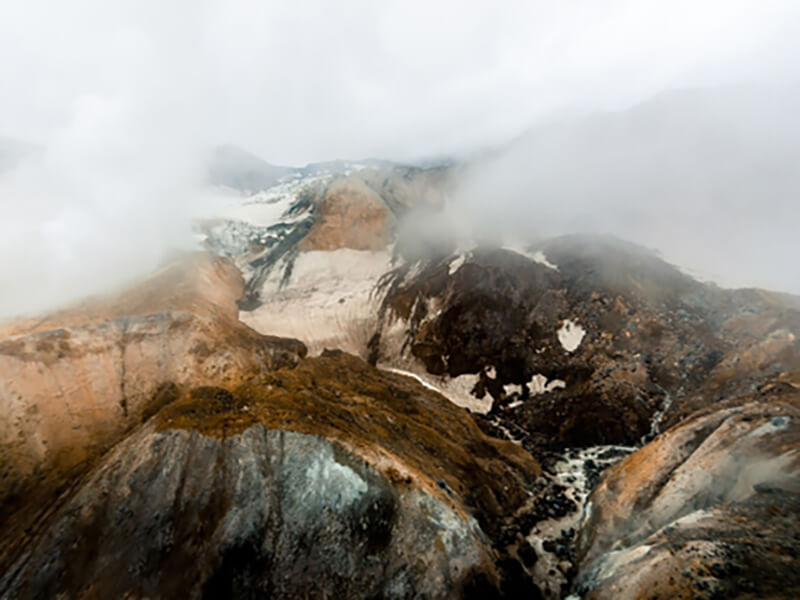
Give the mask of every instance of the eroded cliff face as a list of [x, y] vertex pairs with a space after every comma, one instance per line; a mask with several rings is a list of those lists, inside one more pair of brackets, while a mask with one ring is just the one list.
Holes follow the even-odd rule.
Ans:
[[2, 526], [23, 532], [55, 491], [66, 484], [86, 464], [93, 461], [179, 393], [187, 385], [225, 385], [263, 371], [296, 364], [306, 352], [302, 343], [259, 334], [238, 321], [235, 301], [242, 290], [242, 279], [230, 261], [196, 254], [155, 274], [142, 284], [115, 297], [99, 299], [43, 319], [12, 323], [3, 326], [0, 344], [0, 445]]
[[269, 430], [259, 423], [232, 437], [220, 439], [186, 429], [157, 431], [147, 426], [120, 444], [84, 481], [62, 508], [53, 515], [44, 533], [28, 546], [0, 584], [6, 597], [53, 597], [64, 593], [67, 597], [202, 598], [319, 598], [337, 596], [352, 598], [408, 598], [419, 594], [433, 598], [448, 598], [460, 593], [481, 573], [489, 582], [494, 570], [479, 527], [448, 504], [417, 487], [403, 484], [400, 488], [372, 466], [323, 438], [289, 431]]
[[521, 590], [537, 590], [526, 567], [509, 550], [535, 492], [540, 465], [523, 449], [483, 434], [467, 412], [410, 378], [377, 370], [356, 357], [335, 350], [307, 360], [302, 342], [262, 335], [237, 320], [235, 302], [244, 285], [229, 260], [199, 255], [167, 268], [116, 298], [99, 299], [43, 319], [7, 325], [2, 345], [3, 503], [0, 597], [173, 597], [178, 591], [191, 597], [243, 596], [327, 597], [334, 592], [350, 597], [511, 597]]
[[348, 248], [356, 250], [383, 250], [393, 239], [395, 217], [381, 197], [373, 190], [360, 180], [351, 178], [336, 181], [326, 189], [323, 196], [316, 203], [316, 218], [305, 237], [301, 240], [298, 246], [299, 250], [333, 250], [341, 248]]

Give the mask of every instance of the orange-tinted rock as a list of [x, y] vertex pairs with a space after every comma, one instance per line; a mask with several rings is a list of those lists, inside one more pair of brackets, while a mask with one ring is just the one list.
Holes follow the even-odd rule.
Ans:
[[163, 269], [139, 285], [115, 298], [98, 299], [42, 319], [4, 325], [0, 342], [0, 494], [0, 527], [7, 518], [9, 526], [24, 527], [31, 515], [13, 515], [17, 509], [36, 509], [36, 498], [45, 498], [82, 466], [100, 455], [164, 404], [174, 399], [184, 385], [229, 384], [263, 371], [297, 363], [306, 350], [299, 342], [261, 335], [238, 321], [235, 301], [242, 289], [241, 277], [229, 261], [196, 254], [182, 262]]
[[359, 179], [351, 177], [338, 180], [329, 187], [322, 198], [317, 201], [315, 221], [306, 235], [297, 246], [301, 250], [332, 250], [342, 248], [349, 248], [359, 250], [377, 250], [385, 248], [392, 240], [395, 220], [392, 213], [378, 194]]
[[501, 539], [527, 501], [540, 467], [533, 458], [517, 446], [484, 436], [467, 413], [408, 377], [380, 372], [353, 356], [335, 352], [302, 361], [296, 368], [257, 375], [227, 389], [213, 386], [194, 388], [181, 395], [116, 446], [40, 519], [36, 529], [12, 540], [14, 548], [0, 578], [0, 596], [161, 597], [182, 593], [191, 597], [325, 597], [334, 592], [348, 598], [397, 597], [514, 597], [517, 590], [537, 590], [520, 565], [503, 554]]
[[800, 393], [794, 391], [780, 397], [712, 412], [677, 425], [609, 470], [590, 497], [577, 549], [582, 566], [577, 580], [579, 592], [587, 598], [697, 597], [704, 598], [795, 598], [800, 592], [800, 556], [797, 551], [800, 529]]

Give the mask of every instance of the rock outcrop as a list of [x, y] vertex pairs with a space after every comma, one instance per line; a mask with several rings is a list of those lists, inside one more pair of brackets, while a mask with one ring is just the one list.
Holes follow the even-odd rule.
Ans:
[[502, 542], [517, 526], [515, 516], [526, 506], [539, 471], [536, 461], [515, 445], [484, 436], [466, 412], [411, 379], [378, 371], [361, 360], [338, 351], [276, 371], [248, 378], [230, 388], [207, 386], [191, 389], [167, 405], [115, 447], [53, 505], [17, 547], [0, 583], [1, 596], [21, 598], [65, 594], [70, 597], [169, 597], [179, 592], [190, 597], [240, 597], [323, 598], [335, 592], [351, 598], [388, 598], [515, 597], [517, 590], [537, 590], [522, 565], [506, 554]]
[[359, 250], [382, 250], [393, 240], [394, 215], [378, 194], [357, 178], [345, 178], [336, 181], [327, 188], [323, 196], [316, 204], [316, 218], [306, 235], [298, 244], [299, 250], [333, 250], [343, 248]]
[[[338, 174], [319, 174], [315, 168], [310, 176], [281, 183], [248, 198], [245, 204], [248, 209], [236, 213], [234, 218], [205, 220], [197, 226], [209, 250], [234, 259], [247, 278], [245, 293], [239, 304], [246, 311], [258, 310], [269, 292], [263, 288], [276, 274], [284, 287], [291, 282], [295, 261], [306, 252], [348, 249], [367, 252], [384, 252], [394, 242], [397, 220], [415, 209], [427, 208], [431, 210], [441, 208], [452, 185], [450, 169], [444, 168], [424, 169], [409, 167], [349, 168]], [[255, 215], [256, 224], [248, 220], [248, 214]], [[264, 211], [272, 217], [264, 222]]]
[[225, 385], [267, 370], [296, 364], [306, 353], [300, 342], [261, 335], [238, 321], [235, 300], [242, 293], [243, 280], [230, 261], [199, 254], [165, 268], [138, 286], [115, 297], [90, 301], [78, 307], [42, 319], [6, 324], [0, 331], [0, 503], [0, 526], [6, 533], [4, 550], [10, 549], [14, 531], [24, 531], [54, 492], [165, 404], [174, 399], [185, 385]]
[[609, 470], [593, 493], [586, 508], [577, 549], [582, 566], [577, 578], [577, 591], [585, 598], [796, 598], [800, 592], [800, 451], [800, 392], [790, 388], [767, 399], [759, 397], [742, 406], [713, 411], [682, 422]]
[[473, 575], [493, 571], [477, 529], [440, 500], [415, 488], [399, 489], [377, 470], [323, 438], [285, 431], [269, 430], [258, 424], [225, 441], [186, 430], [159, 432], [144, 428], [118, 447], [104, 464], [89, 476], [64, 507], [53, 516], [53, 523], [0, 584], [7, 597], [96, 597], [279, 598], [368, 597], [405, 598], [417, 595], [446, 598], [463, 591]]

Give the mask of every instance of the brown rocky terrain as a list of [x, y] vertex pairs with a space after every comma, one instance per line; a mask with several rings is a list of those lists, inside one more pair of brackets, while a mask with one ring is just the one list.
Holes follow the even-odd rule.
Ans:
[[639, 598], [643, 597], [682, 598], [796, 598], [800, 593], [799, 548], [800, 530], [800, 392], [792, 388], [765, 398], [757, 396], [742, 406], [712, 411], [679, 424], [609, 470], [588, 500], [577, 548], [582, 565], [577, 587], [586, 598]]
[[521, 448], [484, 436], [464, 411], [405, 377], [382, 373], [349, 355], [335, 352], [252, 378], [228, 389], [210, 386], [190, 389], [149, 419], [91, 468], [42, 520], [0, 582], [0, 590], [9, 597], [40, 597], [64, 594], [73, 597], [168, 597], [179, 591], [192, 597], [249, 597], [274, 594], [281, 598], [325, 597], [334, 592], [350, 597], [448, 597], [483, 593], [508, 594], [527, 584], [519, 564], [516, 571], [499, 565], [493, 545], [527, 500], [539, 467]]
[[65, 485], [82, 467], [96, 459], [175, 396], [184, 385], [226, 384], [265, 370], [296, 364], [306, 352], [302, 343], [258, 334], [238, 321], [235, 301], [244, 286], [240, 275], [229, 261], [202, 254], [164, 268], [136, 288], [122, 292], [118, 297], [94, 300], [46, 318], [9, 323], [0, 330], [0, 446], [2, 473], [0, 526], [4, 532], [3, 554], [14, 549], [15, 533], [25, 530], [55, 491]]
[[358, 250], [377, 250], [385, 248], [392, 240], [395, 217], [379, 195], [359, 179], [346, 178], [335, 182], [326, 189], [323, 196], [316, 202], [316, 218], [305, 236], [298, 244], [299, 250], [332, 250], [340, 248], [350, 248]]
[[[0, 563], [0, 597], [170, 597], [179, 591], [192, 597], [236, 596], [325, 597], [333, 591], [352, 597], [512, 597], [525, 590], [537, 593], [529, 574], [509, 548], [526, 517], [540, 471], [537, 461], [515, 445], [485, 436], [466, 412], [408, 377], [378, 371], [357, 358], [336, 351], [304, 361], [305, 348], [299, 342], [259, 335], [236, 320], [230, 306], [243, 286], [229, 261], [196, 255], [157, 274], [119, 297], [96, 300], [45, 319], [8, 325], [4, 386], [14, 396], [4, 396], [4, 516], [0, 529], [4, 542]], [[59, 322], [58, 344], [43, 344]]]
[[798, 593], [800, 398], [800, 298], [759, 290], [726, 290], [694, 280], [649, 250], [605, 236], [565, 236], [525, 246], [457, 245], [454, 240], [420, 241], [401, 219], [411, 210], [436, 211], [447, 187], [447, 170], [364, 171], [265, 196], [265, 204], [287, 201], [281, 223], [211, 229], [209, 247], [230, 258], [196, 255], [166, 267], [134, 288], [47, 317], [6, 324], [0, 330], [0, 452], [2, 456], [0, 598], [208, 597], [347, 598], [516, 598], [795, 597]]

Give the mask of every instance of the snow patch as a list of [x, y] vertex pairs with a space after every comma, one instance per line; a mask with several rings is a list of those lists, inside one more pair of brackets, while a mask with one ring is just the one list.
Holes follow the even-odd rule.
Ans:
[[530, 394], [535, 395], [541, 394], [553, 391], [556, 389], [563, 389], [567, 386], [565, 380], [555, 379], [549, 382], [548, 381], [547, 377], [541, 374], [537, 374], [533, 376], [528, 384]]
[[383, 370], [408, 376], [414, 378], [427, 388], [442, 394], [451, 402], [456, 405], [476, 413], [486, 414], [491, 409], [492, 401], [491, 395], [487, 394], [482, 398], [476, 398], [471, 392], [480, 378], [480, 374], [465, 374], [455, 377], [433, 375], [419, 370], [420, 368], [412, 362], [404, 362], [405, 370], [386, 363], [379, 363], [377, 367]]
[[569, 353], [573, 352], [578, 348], [586, 333], [585, 329], [571, 320], [566, 319], [557, 333], [559, 341], [564, 349]]
[[290, 223], [302, 218], [302, 214], [289, 214], [289, 210], [295, 203], [299, 194], [310, 186], [323, 181], [326, 177], [307, 177], [278, 184], [265, 190], [248, 195], [244, 195], [235, 191], [222, 188], [218, 189], [219, 201], [223, 206], [215, 208], [214, 217], [242, 222], [254, 226], [268, 227], [280, 223]]
[[[537, 395], [551, 392], [557, 389], [563, 389], [567, 386], [565, 381], [558, 379], [548, 382], [547, 377], [541, 374], [535, 374], [527, 384], [529, 395]], [[514, 393], [521, 395], [523, 394], [525, 386], [520, 384], [507, 384], [502, 387], [506, 396], [509, 396]], [[522, 404], [522, 400], [518, 400], [509, 404], [508, 408], [514, 408]]]
[[460, 244], [453, 254], [448, 266], [448, 274], [451, 276], [456, 273], [471, 256], [473, 251], [477, 246], [473, 241], [466, 244]]
[[448, 267], [448, 274], [451, 276], [457, 272], [460, 268], [466, 261], [467, 255], [462, 253], [456, 256], [450, 263]]
[[441, 394], [444, 395], [440, 389], [426, 381], [420, 376], [412, 372], [396, 368], [390, 367], [385, 369], [386, 370], [393, 373], [403, 375], [414, 379], [428, 389]]
[[241, 311], [239, 319], [260, 333], [299, 339], [307, 345], [310, 355], [318, 354], [326, 348], [337, 348], [364, 357], [366, 346], [377, 325], [378, 301], [372, 294], [378, 279], [392, 267], [390, 251], [364, 251], [348, 249], [339, 249], [332, 251], [310, 251], [297, 254], [288, 284], [282, 285], [283, 270], [280, 265], [271, 272], [261, 290], [262, 305], [252, 311]]
[[528, 251], [523, 243], [515, 242], [510, 242], [503, 245], [502, 249], [510, 251], [525, 257], [537, 263], [554, 270], [558, 270], [558, 266], [549, 261], [543, 251], [539, 250], [532, 252]]

